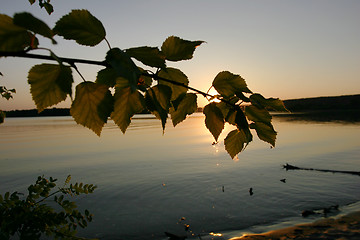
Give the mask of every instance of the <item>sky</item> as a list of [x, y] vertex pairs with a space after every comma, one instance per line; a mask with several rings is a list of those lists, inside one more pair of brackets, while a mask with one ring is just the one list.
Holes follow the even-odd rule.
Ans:
[[[169, 36], [174, 35], [191, 41], [200, 40], [207, 42], [196, 49], [193, 59], [181, 62], [168, 62], [167, 66], [181, 69], [188, 77], [190, 86], [206, 92], [210, 87], [215, 76], [222, 71], [228, 71], [243, 76], [252, 92], [261, 93], [265, 98], [272, 97], [285, 99], [356, 94], [360, 94], [360, 1], [356, 0], [230, 0], [219, 1], [213, 0], [136, 0], [128, 1], [108, 0], [104, 1], [86, 0], [52, 0], [55, 11], [50, 17], [44, 9], [40, 9], [37, 2], [31, 6], [27, 0], [2, 0], [0, 13], [12, 16], [17, 12], [29, 12], [53, 27], [59, 18], [74, 9], [87, 9], [102, 22], [106, 30], [106, 36], [112, 47], [127, 48], [143, 46], [161, 47], [163, 41]], [[27, 73], [33, 65], [46, 62], [41, 60], [9, 58], [0, 58], [0, 85], [4, 85], [8, 88], [15, 88], [17, 92], [11, 100], [0, 99], [0, 110], [28, 109], [35, 108], [27, 81]], [[40, 46], [49, 47], [59, 56], [99, 60], [104, 60], [108, 48], [105, 41], [94, 47], [85, 47], [57, 36], [58, 45], [52, 45], [49, 40], [39, 37]], [[97, 73], [101, 68], [88, 65], [77, 65], [87, 81], [94, 81]], [[54, 107], [70, 107], [70, 99]], [[80, 77], [73, 71], [75, 85], [81, 82]], [[199, 95], [198, 105], [203, 106], [208, 103]], [[42, 50], [35, 50], [36, 54], [48, 54]]]

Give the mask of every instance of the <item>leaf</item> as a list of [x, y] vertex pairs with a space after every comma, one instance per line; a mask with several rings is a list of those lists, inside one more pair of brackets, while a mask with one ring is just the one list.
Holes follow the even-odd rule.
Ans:
[[141, 73], [141, 75], [138, 80], [138, 89], [144, 92], [146, 91], [146, 89], [152, 85], [153, 81], [152, 77], [146, 76], [143, 74], [147, 72], [143, 69], [139, 67], [138, 67]]
[[75, 40], [79, 44], [89, 46], [94, 46], [98, 44], [105, 39], [106, 33], [104, 27], [100, 21], [95, 17], [87, 10], [72, 10], [70, 13], [64, 16], [59, 20], [56, 23], [54, 30], [55, 33], [69, 40]]
[[270, 110], [281, 111], [288, 111], [285, 106], [283, 102], [280, 99], [276, 98], [265, 98], [260, 94], [256, 94], [258, 93], [254, 94], [253, 94], [250, 96], [250, 100], [253, 105], [264, 108], [270, 108]]
[[196, 112], [197, 108], [197, 95], [192, 93], [189, 93], [184, 96], [181, 101], [177, 107], [176, 110], [173, 108], [170, 109], [170, 112], [174, 128], [178, 123], [179, 123], [186, 119], [186, 116]]
[[230, 105], [223, 102], [218, 102], [220, 103], [216, 103], [216, 106], [221, 110], [226, 122], [230, 123], [228, 124], [236, 125], [236, 120], [235, 122], [236, 116], [236, 112], [233, 107], [230, 107]]
[[112, 67], [116, 72], [118, 76], [127, 79], [132, 90], [135, 91], [137, 87], [138, 80], [140, 76], [141, 72], [129, 56], [118, 48], [113, 48], [107, 52], [106, 59], [106, 60]]
[[113, 98], [111, 94], [106, 85], [99, 84], [91, 82], [84, 82], [77, 85], [76, 89], [76, 93], [74, 101], [71, 106], [70, 113], [78, 124], [80, 124], [90, 129], [100, 136], [102, 129], [108, 118], [113, 110]]
[[166, 85], [170, 87], [171, 87], [172, 92], [171, 101], [172, 101], [176, 100], [179, 96], [187, 92], [187, 90], [186, 86], [188, 86], [189, 81], [187, 77], [183, 72], [178, 69], [172, 68], [168, 68], [161, 70], [158, 74], [158, 76], [173, 81], [182, 85], [184, 86], [182, 86], [176, 85], [172, 83], [162, 80], [159, 80], [159, 84]]
[[51, 14], [54, 10], [52, 5], [50, 3], [47, 2], [43, 3], [43, 4], [48, 14], [51, 15]]
[[30, 90], [34, 101], [36, 105], [39, 112], [50, 106], [54, 105], [66, 99], [68, 93], [70, 96], [72, 93], [72, 89], [71, 89], [73, 81], [71, 70], [68, 66], [49, 64], [34, 65], [29, 72], [28, 77], [28, 82], [31, 86]]
[[165, 130], [165, 126], [169, 111], [170, 106], [171, 92], [171, 88], [167, 86], [159, 84], [155, 86], [150, 88], [146, 91], [145, 98], [145, 102], [148, 110], [152, 112], [157, 118], [161, 120], [163, 130]]
[[149, 47], [145, 46], [143, 47], [139, 47], [127, 49], [125, 51], [129, 56], [134, 58], [146, 65], [151, 66], [149, 67], [164, 68], [166, 67], [165, 62], [165, 57], [163, 53], [156, 47]]
[[228, 134], [224, 141], [226, 151], [228, 152], [232, 159], [239, 153], [243, 150], [244, 146], [244, 144], [248, 143], [248, 140], [246, 134], [241, 130], [236, 129], [232, 131], [228, 133]]
[[206, 116], [205, 121], [206, 126], [212, 134], [215, 140], [217, 141], [219, 136], [224, 128], [224, 117], [221, 111], [216, 105], [216, 103], [212, 102], [204, 107], [203, 112]]
[[191, 59], [195, 50], [195, 48], [202, 44], [205, 41], [192, 41], [184, 40], [178, 37], [174, 36], [170, 36], [164, 41], [162, 45], [161, 50], [164, 54], [167, 60], [174, 61], [178, 61]]
[[140, 112], [144, 110], [145, 104], [144, 97], [137, 91], [132, 91], [129, 86], [128, 88], [116, 89], [114, 97], [115, 101], [114, 106], [114, 110], [111, 116], [113, 120], [120, 128], [124, 134], [131, 121], [131, 117], [135, 114]]
[[250, 128], [255, 129], [259, 138], [264, 141], [270, 143], [274, 148], [275, 146], [276, 136], [277, 134], [272, 125], [270, 123], [270, 125], [260, 122], [255, 122], [250, 124]]
[[100, 70], [97, 74], [96, 80], [95, 82], [100, 84], [104, 84], [110, 87], [114, 87], [116, 83], [116, 79], [118, 78], [116, 71], [112, 68], [107, 68]]
[[228, 71], [224, 71], [219, 73], [218, 74], [215, 78], [212, 84], [218, 93], [219, 93], [226, 98], [229, 98], [235, 95], [236, 93], [241, 92], [251, 93], [251, 92], [247, 87], [247, 85], [245, 81], [240, 75], [236, 75], [231, 73]]
[[12, 18], [6, 15], [2, 14], [0, 14], [0, 51], [21, 51], [25, 49], [27, 47], [31, 46], [32, 42], [32, 39], [34, 39], [34, 36], [25, 29], [14, 24]]
[[267, 110], [263, 108], [259, 108], [255, 106], [251, 105], [250, 106], [246, 106], [245, 111], [245, 113], [248, 119], [255, 122], [262, 122], [266, 124], [271, 124], [272, 117]]
[[52, 40], [53, 44], [56, 44], [56, 42], [53, 38], [54, 35], [52, 31], [48, 25], [41, 20], [35, 17], [32, 14], [25, 12], [21, 13], [16, 13], [14, 16], [13, 20], [14, 24], [24, 28], [36, 34], [39, 34], [43, 36]]

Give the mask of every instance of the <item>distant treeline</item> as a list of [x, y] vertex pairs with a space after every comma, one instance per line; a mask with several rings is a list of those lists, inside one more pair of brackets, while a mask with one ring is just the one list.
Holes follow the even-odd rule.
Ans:
[[[328, 97], [305, 98], [299, 99], [292, 99], [283, 101], [287, 109], [293, 113], [298, 112], [335, 112], [342, 111], [360, 112], [360, 94], [356, 95], [351, 95]], [[28, 110], [22, 110], [6, 111], [6, 117], [26, 117], [49, 116], [70, 116], [70, 110], [67, 108], [54, 108], [50, 109], [46, 109], [39, 114], [36, 109]], [[202, 112], [202, 109], [198, 107], [198, 111]], [[142, 113], [150, 113], [146, 111]]]
[[287, 108], [291, 113], [285, 114], [276, 114], [277, 117], [281, 117], [290, 120], [299, 120], [323, 122], [331, 121], [354, 122], [360, 122], [360, 95], [348, 95], [344, 96], [330, 97], [325, 97], [309, 98], [299, 99], [285, 100], [284, 103]]
[[38, 112], [36, 109], [26, 110], [21, 110], [5, 111], [6, 117], [30, 117], [49, 116], [70, 116], [70, 109], [68, 108], [52, 108], [50, 109], [46, 109], [43, 111], [39, 113]]
[[283, 101], [287, 109], [292, 112], [298, 112], [321, 111], [326, 111], [349, 110], [360, 110], [360, 94], [356, 95], [349, 95], [330, 97], [323, 97], [309, 98], [297, 99], [285, 100]]

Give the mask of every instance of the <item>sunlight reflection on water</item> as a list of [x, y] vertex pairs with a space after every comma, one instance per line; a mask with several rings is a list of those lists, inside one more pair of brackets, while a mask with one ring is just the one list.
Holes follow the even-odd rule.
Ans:
[[[0, 193], [11, 190], [24, 192], [27, 185], [35, 180], [38, 175], [53, 176], [63, 181], [69, 173], [74, 180], [99, 185], [94, 194], [79, 199], [79, 204], [95, 214], [94, 222], [85, 230], [80, 232], [84, 236], [105, 239], [146, 239], [166, 239], [163, 232], [185, 233], [178, 219], [185, 217], [193, 233], [200, 234], [225, 232], [229, 230], [244, 229], [250, 226], [275, 222], [285, 218], [297, 216], [304, 209], [322, 207], [335, 204], [345, 205], [360, 200], [359, 177], [341, 174], [318, 173], [302, 171], [286, 171], [281, 168], [283, 164], [288, 163], [298, 166], [339, 170], [360, 170], [360, 144], [358, 140], [360, 124], [288, 122], [274, 119], [274, 127], [279, 132], [275, 149], [270, 149], [269, 145], [256, 139], [239, 156], [239, 162], [232, 161], [225, 151], [223, 141], [213, 146], [213, 138], [204, 125], [204, 116], [196, 114], [174, 128], [168, 120], [164, 135], [159, 120], [144, 115], [134, 118], [126, 134], [123, 134], [111, 120], [105, 127], [100, 138], [89, 130], [77, 125], [68, 117], [54, 117], [7, 119], [4, 125], [0, 125], [0, 148], [1, 152], [0, 165]], [[218, 139], [224, 139], [231, 127], [227, 126], [224, 133]], [[253, 188], [254, 194], [250, 196], [249, 187]], [[285, 178], [287, 183], [279, 181]]]

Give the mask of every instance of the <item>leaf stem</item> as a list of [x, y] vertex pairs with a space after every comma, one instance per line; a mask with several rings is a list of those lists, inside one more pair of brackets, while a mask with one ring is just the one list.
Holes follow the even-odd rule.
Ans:
[[[238, 106], [225, 99], [214, 96], [210, 94], [181, 83], [168, 79], [159, 76], [155, 73], [156, 74], [152, 73], [144, 72], [141, 75], [150, 77], [156, 80], [160, 80], [165, 81], [172, 84], [186, 88], [200, 94], [206, 98], [208, 97], [213, 98], [211, 99], [216, 98], [225, 103], [236, 108]], [[111, 66], [105, 61], [97, 61], [85, 59], [68, 58], [62, 57], [58, 57], [58, 59], [69, 64], [71, 66], [78, 72], [84, 81], [86, 80], [83, 77], [79, 72], [74, 63], [78, 63], [87, 64], [107, 67]], [[28, 58], [48, 60], [57, 61], [51, 56], [36, 54], [32, 54], [25, 51], [16, 52], [12, 52], [0, 51], [0, 58], [1, 56], [10, 57], [17, 57]]]
[[[24, 58], [41, 59], [46, 60], [57, 61], [51, 56], [37, 54], [34, 54], [28, 53], [24, 51], [16, 52], [10, 52], [0, 51], [0, 56], [9, 57], [20, 57]], [[110, 65], [105, 62], [106, 61], [98, 61], [83, 59], [79, 59], [69, 58], [59, 57], [60, 60], [69, 64], [78, 63], [89, 64], [94, 65], [105, 66], [105, 67]]]

